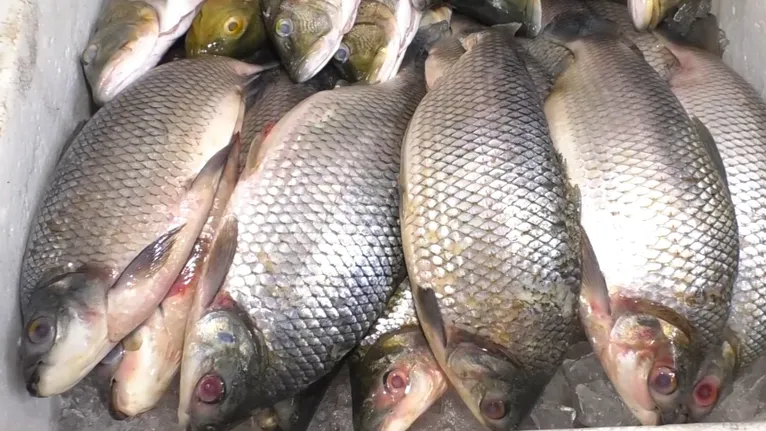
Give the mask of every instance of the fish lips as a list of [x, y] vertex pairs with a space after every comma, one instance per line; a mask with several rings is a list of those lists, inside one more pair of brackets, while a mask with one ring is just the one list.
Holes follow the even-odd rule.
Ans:
[[319, 73], [331, 60], [340, 46], [342, 38], [340, 33], [334, 31], [317, 40], [302, 58], [291, 62], [285, 62], [289, 73], [293, 80], [299, 83], [304, 83]]

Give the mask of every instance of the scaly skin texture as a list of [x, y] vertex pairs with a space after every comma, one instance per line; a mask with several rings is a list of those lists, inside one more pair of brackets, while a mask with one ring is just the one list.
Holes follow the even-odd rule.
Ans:
[[[382, 311], [404, 269], [398, 220], [399, 199], [397, 182], [401, 142], [411, 116], [425, 91], [422, 56], [389, 81], [378, 85], [350, 86], [315, 94], [298, 105], [271, 130], [237, 186], [225, 217], [238, 224], [238, 245], [229, 272], [209, 311], [192, 329], [196, 341], [186, 344], [182, 379], [190, 382], [185, 391], [183, 381], [181, 399], [190, 399], [189, 416], [193, 427], [222, 427], [238, 417], [244, 417], [253, 406], [267, 405], [297, 393], [329, 372], [343, 356], [358, 344]], [[199, 402], [196, 397], [201, 388], [197, 383], [212, 373], [225, 383], [226, 393], [214, 404]], [[223, 325], [235, 332], [246, 326], [249, 336], [235, 335], [234, 343], [218, 336]], [[235, 346], [229, 362], [224, 352], [230, 346]]]
[[585, 0], [595, 16], [609, 20], [616, 23], [622, 36], [629, 40], [637, 46], [642, 53], [647, 63], [664, 79], [669, 79], [671, 71], [676, 65], [677, 61], [667, 48], [650, 33], [636, 30], [633, 25], [629, 11], [626, 6], [618, 4], [611, 0]]
[[404, 249], [413, 290], [433, 289], [449, 334], [446, 356], [460, 345], [460, 337], [477, 346], [488, 345], [502, 357], [514, 358], [507, 363], [517, 371], [491, 378], [514, 383], [501, 394], [509, 403], [504, 421], [517, 422], [527, 412], [562, 359], [577, 322], [574, 306], [580, 275], [579, 241], [575, 198], [567, 183], [561, 161], [552, 146], [539, 97], [508, 31], [497, 29], [471, 36], [478, 39], [420, 104], [405, 138], [402, 173], [403, 192], [402, 215]]
[[729, 386], [735, 370], [731, 367], [745, 367], [761, 356], [766, 349], [766, 269], [762, 266], [766, 252], [766, 121], [766, 105], [758, 93], [740, 76], [714, 55], [697, 49], [668, 42], [668, 47], [679, 60], [680, 66], [674, 71], [670, 81], [671, 89], [689, 113], [697, 117], [707, 126], [715, 140], [726, 169], [729, 188], [737, 217], [740, 247], [738, 276], [735, 282], [727, 326], [730, 336], [727, 341], [733, 349], [735, 360], [727, 362], [723, 357], [727, 355], [728, 347], [722, 349], [723, 355], [715, 361], [722, 368], [707, 370], [719, 380], [705, 380], [715, 391], [699, 388], [694, 398], [705, 405], [712, 402], [704, 414], [710, 411], [722, 390], [718, 386]]
[[174, 225], [173, 219], [186, 188], [209, 158], [220, 149], [207, 137], [224, 99], [239, 96], [243, 82], [224, 59], [206, 59], [172, 63], [154, 70], [141, 81], [146, 85], [132, 87], [124, 95], [96, 113], [67, 150], [58, 166], [33, 225], [21, 273], [22, 305], [26, 304], [36, 284], [51, 272], [60, 274], [84, 264], [99, 266], [113, 273], [121, 271], [141, 250]]
[[[580, 189], [582, 202], [582, 225], [589, 236], [611, 299], [584, 305], [583, 322], [609, 376], [626, 403], [644, 424], [666, 423], [682, 414], [679, 403], [689, 395], [702, 355], [721, 340], [737, 268], [738, 240], [734, 211], [720, 172], [695, 125], [662, 79], [630, 46], [612, 35], [590, 35], [566, 43], [576, 59], [558, 79], [545, 107], [554, 142], [564, 157], [571, 180]], [[605, 311], [612, 316], [597, 324], [598, 314]]]

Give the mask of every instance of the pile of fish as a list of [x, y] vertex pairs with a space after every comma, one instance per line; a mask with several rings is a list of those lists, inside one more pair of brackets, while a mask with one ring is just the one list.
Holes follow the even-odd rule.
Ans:
[[169, 389], [178, 390], [178, 424], [193, 430], [225, 430], [247, 421], [263, 430], [306, 430], [337, 370], [348, 366], [355, 430], [398, 431], [409, 429], [437, 400], [455, 396], [482, 428], [513, 430], [527, 417], [573, 345], [586, 338], [626, 408], [644, 425], [701, 421], [731, 389], [736, 378], [766, 351], [766, 104], [751, 86], [722, 62], [718, 24], [699, 0], [492, 0], [107, 0], [81, 60], [98, 109], [63, 152], [32, 226], [21, 275], [23, 375], [30, 395], [44, 398], [65, 393], [88, 377], [116, 420], [136, 417], [154, 408]]

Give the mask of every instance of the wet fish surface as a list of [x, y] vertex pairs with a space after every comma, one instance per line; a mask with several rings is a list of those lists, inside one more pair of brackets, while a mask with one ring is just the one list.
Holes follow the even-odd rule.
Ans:
[[398, 224], [398, 176], [401, 140], [413, 111], [425, 92], [423, 73], [423, 42], [412, 45], [412, 61], [394, 79], [382, 84], [344, 87], [311, 95], [278, 122], [249, 161], [230, 203], [223, 231], [238, 232], [220, 243], [227, 244], [237, 237], [236, 248], [228, 274], [212, 304], [190, 332], [183, 359], [180, 419], [196, 429], [224, 429], [256, 406], [268, 404], [298, 392], [330, 371], [360, 340], [381, 313], [404, 268]]
[[266, 44], [267, 39], [261, 12], [261, 5], [259, 0], [205, 0], [196, 15], [188, 32], [185, 37], [185, 48], [186, 56], [190, 58], [202, 55], [219, 55], [237, 58], [246, 58], [252, 55]]
[[581, 318], [595, 350], [622, 399], [642, 423], [649, 425], [674, 422], [684, 415], [682, 404], [690, 392], [702, 355], [721, 340], [737, 266], [738, 245], [736, 220], [721, 164], [716, 162], [717, 150], [704, 125], [689, 117], [666, 83], [629, 44], [598, 21], [558, 21], [551, 30], [574, 55], [574, 61], [558, 79], [544, 106], [554, 143], [564, 157], [570, 179], [581, 190], [582, 224], [589, 237], [607, 286], [584, 285], [581, 300]]
[[20, 288], [24, 332], [21, 345], [28, 388], [32, 394], [46, 396], [61, 393], [75, 384], [107, 354], [112, 347], [145, 320], [156, 308], [183, 267], [208, 215], [231, 146], [230, 139], [241, 124], [244, 107], [242, 92], [248, 78], [263, 68], [229, 59], [180, 60], [156, 68], [95, 114], [62, 156], [34, 220], [22, 266]]
[[403, 244], [418, 317], [436, 359], [479, 422], [492, 429], [510, 429], [522, 421], [563, 358], [569, 338], [577, 328], [576, 297], [580, 279], [580, 253], [578, 215], [575, 192], [569, 188], [561, 161], [550, 140], [541, 102], [512, 37], [517, 26], [500, 26], [481, 33], [472, 33], [464, 44], [466, 51], [439, 84], [428, 93], [414, 115], [404, 142], [401, 179], [403, 190], [402, 212]]
[[164, 55], [178, 39], [184, 35], [191, 25], [197, 9], [203, 0], [154, 0], [147, 2], [136, 0], [107, 0], [102, 7], [92, 35], [81, 55], [81, 61], [96, 104], [101, 105], [110, 100], [158, 64]]
[[740, 369], [749, 365], [766, 352], [766, 274], [762, 264], [766, 251], [763, 239], [766, 234], [766, 105], [756, 90], [717, 56], [678, 42], [663, 39], [680, 64], [671, 76], [670, 87], [688, 113], [695, 116], [707, 126], [718, 147], [722, 161], [726, 169], [728, 185], [736, 213], [740, 243], [738, 275], [734, 287], [726, 338], [713, 363], [697, 384], [694, 394], [693, 418], [697, 419], [709, 412]]

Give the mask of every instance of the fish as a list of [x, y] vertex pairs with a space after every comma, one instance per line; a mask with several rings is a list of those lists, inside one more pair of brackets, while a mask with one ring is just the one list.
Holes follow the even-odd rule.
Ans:
[[250, 409], [277, 401], [302, 390], [326, 374], [356, 345], [381, 313], [404, 268], [397, 214], [399, 205], [397, 181], [401, 141], [410, 118], [425, 91], [423, 73], [424, 43], [439, 34], [433, 25], [411, 44], [409, 59], [396, 78], [377, 85], [348, 86], [315, 94], [302, 101], [265, 133], [264, 140], [250, 156], [232, 198], [210, 255], [228, 256], [229, 250], [236, 250], [229, 259], [219, 259], [218, 270], [229, 268], [211, 305], [188, 331], [182, 364], [179, 422], [194, 429], [218, 430], [246, 416]]
[[677, 68], [677, 60], [670, 52], [652, 33], [644, 31], [638, 31], [633, 27], [629, 10], [626, 6], [616, 3], [610, 0], [585, 0], [588, 6], [596, 17], [611, 21], [617, 25], [620, 35], [628, 40], [638, 47], [647, 63], [665, 80], [669, 80], [671, 71]]
[[350, 354], [348, 361], [350, 372], [354, 418], [354, 429], [360, 431], [406, 431], [435, 402], [448, 390], [448, 382], [431, 352], [417, 319], [410, 284], [406, 279], [397, 289], [389, 301], [386, 309], [354, 352]]
[[513, 23], [522, 23], [521, 33], [529, 37], [536, 37], [542, 29], [542, 11], [541, 0], [449, 0], [448, 3], [454, 8], [455, 12], [468, 16], [486, 25]]
[[23, 373], [30, 395], [44, 397], [59, 394], [73, 387], [118, 343], [154, 313], [185, 264], [207, 218], [236, 134], [240, 130], [244, 111], [243, 91], [249, 80], [265, 67], [222, 58], [174, 61], [155, 68], [99, 110], [82, 129], [60, 159], [33, 221], [23, 260], [20, 279], [22, 321], [21, 350]]
[[766, 229], [766, 173], [762, 161], [766, 155], [766, 105], [758, 92], [744, 79], [727, 65], [715, 54], [693, 47], [671, 34], [664, 32], [657, 35], [679, 61], [679, 67], [671, 74], [670, 88], [687, 112], [705, 124], [716, 143], [727, 175], [727, 184], [735, 210], [739, 235], [739, 263], [724, 340], [703, 366], [690, 401], [690, 416], [693, 421], [699, 421], [728, 393], [739, 372], [766, 353], [766, 316], [763, 309], [766, 298], [766, 279], [761, 263], [766, 255], [762, 244]]
[[636, 30], [643, 31], [657, 27], [662, 20], [667, 16], [670, 11], [680, 5], [685, 0], [628, 0], [627, 6], [630, 11], [630, 17]]
[[216, 191], [207, 219], [186, 263], [159, 306], [151, 316], [121, 342], [123, 352], [121, 361], [112, 375], [110, 396], [108, 400], [110, 413], [113, 418], [120, 420], [136, 416], [153, 408], [168, 389], [180, 366], [187, 322], [202, 273], [203, 263], [212, 241], [212, 227], [218, 223], [238, 179], [238, 163], [241, 152], [241, 138], [239, 132], [233, 137], [231, 150]]
[[260, 0], [205, 0], [197, 13], [185, 38], [185, 48], [186, 56], [191, 58], [203, 55], [219, 55], [242, 59], [252, 55], [266, 44], [267, 40], [266, 32], [261, 14]]
[[340, 45], [333, 58], [334, 65], [351, 81], [372, 84], [384, 82], [396, 75], [407, 48], [416, 34], [421, 17], [421, 12], [414, 9], [409, 0], [361, 0], [353, 27], [343, 38]]
[[544, 107], [554, 144], [564, 157], [570, 182], [580, 190], [582, 223], [597, 262], [584, 261], [583, 273], [602, 273], [602, 281], [586, 275], [580, 293], [580, 317], [593, 348], [615, 389], [636, 418], [644, 425], [659, 425], [683, 420], [686, 414], [683, 404], [690, 393], [702, 356], [721, 340], [733, 284], [737, 271], [738, 237], [733, 205], [725, 184], [725, 174], [717, 150], [704, 125], [694, 118], [689, 117], [666, 83], [643, 59], [637, 47], [622, 37], [614, 25], [594, 17], [581, 15], [554, 22], [546, 31], [574, 54], [574, 62], [558, 77]]
[[327, 65], [339, 49], [343, 36], [352, 29], [356, 16], [360, 0], [262, 0], [262, 14], [267, 32], [283, 64], [295, 82], [302, 83], [314, 76]]
[[109, 101], [157, 65], [176, 40], [183, 36], [191, 25], [197, 10], [203, 0], [154, 0], [150, 2], [135, 0], [108, 0], [102, 8], [95, 25], [94, 31], [80, 57], [86, 79], [90, 86], [94, 102], [100, 106]]
[[580, 232], [575, 191], [568, 184], [563, 165], [550, 140], [540, 97], [512, 38], [519, 25], [500, 25], [463, 39], [465, 52], [443, 80], [425, 96], [413, 117], [404, 140], [401, 179], [402, 194], [401, 215], [403, 248], [418, 318], [429, 345], [444, 374], [479, 422], [489, 429], [512, 429], [524, 418], [563, 360], [570, 339], [578, 326], [576, 309], [580, 278]]

